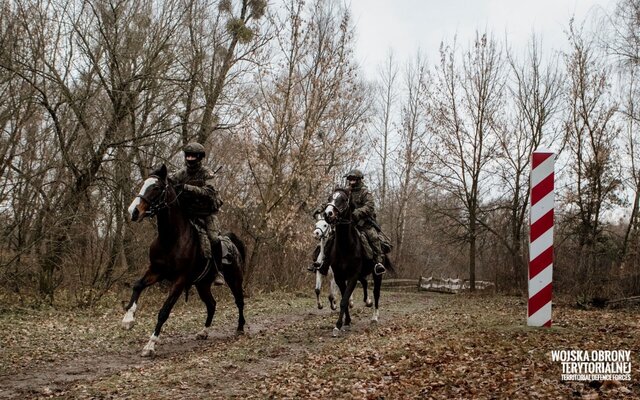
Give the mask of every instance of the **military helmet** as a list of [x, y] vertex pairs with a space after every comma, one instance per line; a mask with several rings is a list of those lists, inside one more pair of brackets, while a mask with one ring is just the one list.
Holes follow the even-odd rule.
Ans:
[[345, 175], [343, 176], [348, 180], [353, 180], [351, 179], [361, 180], [364, 178], [364, 174], [358, 169], [353, 169], [350, 171]]
[[185, 155], [191, 154], [195, 155], [200, 159], [204, 158], [206, 154], [204, 146], [199, 143], [195, 142], [191, 142], [184, 147], [183, 151]]

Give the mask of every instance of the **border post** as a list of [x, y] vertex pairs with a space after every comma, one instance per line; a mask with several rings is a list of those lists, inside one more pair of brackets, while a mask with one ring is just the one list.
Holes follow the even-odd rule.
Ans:
[[552, 275], [554, 255], [553, 242], [554, 212], [554, 172], [555, 154], [549, 151], [535, 150], [532, 156], [532, 167], [530, 179], [530, 227], [528, 285], [528, 305], [527, 326], [551, 327], [552, 319]]

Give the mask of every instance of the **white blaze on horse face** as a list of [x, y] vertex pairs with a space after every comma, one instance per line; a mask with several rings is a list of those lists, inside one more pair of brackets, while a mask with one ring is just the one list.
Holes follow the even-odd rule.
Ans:
[[334, 213], [338, 210], [337, 209], [333, 204], [328, 204], [324, 211], [326, 215], [330, 217], [334, 217]]
[[344, 194], [340, 192], [336, 192], [331, 196], [332, 200], [330, 203], [328, 203], [325, 209], [325, 213], [328, 217], [333, 218], [337, 217], [340, 212], [341, 212], [340, 208], [336, 205], [336, 200], [341, 199], [344, 201], [348, 201], [348, 197]]
[[[147, 189], [152, 185], [158, 182], [158, 179], [154, 177], [151, 177], [146, 179], [142, 186], [138, 195], [139, 196], [143, 196]], [[140, 197], [136, 197], [130, 205], [128, 209], [128, 210], [130, 217], [133, 216], [133, 213], [136, 208], [140, 203], [141, 201]]]
[[313, 232], [315, 237], [319, 240], [319, 239], [324, 238], [329, 227], [329, 224], [324, 220], [318, 220], [315, 225], [315, 228]]

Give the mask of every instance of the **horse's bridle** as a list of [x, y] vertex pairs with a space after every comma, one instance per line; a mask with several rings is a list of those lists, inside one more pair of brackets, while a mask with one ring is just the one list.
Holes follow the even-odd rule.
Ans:
[[[321, 214], [318, 214], [317, 221], [315, 226], [314, 233], [317, 231], [316, 238], [322, 240], [322, 239], [326, 239], [331, 231], [332, 228], [330, 224], [324, 220], [324, 217], [321, 217]], [[322, 227], [318, 225], [318, 221], [323, 221], [325, 225]]]
[[[145, 216], [150, 217], [156, 216], [158, 212], [164, 209], [169, 207], [169, 203], [167, 201], [167, 186], [166, 182], [163, 182], [162, 192], [154, 202], [150, 201], [147, 197], [142, 194], [138, 194], [136, 197], [141, 199], [145, 201], [149, 205], [149, 209], [145, 212]], [[159, 176], [154, 175], [150, 175], [149, 177], [156, 178], [158, 182], [162, 181]]]
[[[328, 221], [330, 225], [341, 224], [349, 224], [352, 222], [351, 219], [341, 218], [341, 216], [349, 207], [351, 201], [349, 192], [342, 190], [336, 190], [332, 196], [332, 201], [328, 203], [325, 209], [331, 205], [337, 212], [334, 224]], [[335, 200], [341, 195], [345, 196], [347, 199], [343, 207], [339, 207], [335, 204]]]

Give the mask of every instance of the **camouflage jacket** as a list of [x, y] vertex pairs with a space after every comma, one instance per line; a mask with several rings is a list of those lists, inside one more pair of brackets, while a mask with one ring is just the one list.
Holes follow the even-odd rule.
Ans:
[[[375, 203], [372, 195], [368, 190], [367, 186], [362, 183], [351, 189], [351, 200], [354, 204], [355, 208], [352, 214], [352, 218], [358, 227], [368, 227], [372, 225], [371, 221], [375, 221], [376, 216], [375, 211]], [[328, 203], [323, 203], [315, 208], [312, 214], [315, 220], [317, 214], [323, 213]]]
[[208, 167], [202, 167], [195, 171], [190, 171], [186, 168], [181, 169], [170, 177], [174, 185], [183, 185], [183, 189], [179, 196], [179, 201], [187, 213], [196, 217], [205, 217], [209, 215], [217, 213], [223, 203], [219, 197], [218, 193], [213, 184], [214, 174]]
[[354, 204], [355, 208], [352, 214], [353, 221], [360, 227], [372, 225], [371, 221], [375, 221], [376, 216], [375, 211], [375, 205], [373, 195], [368, 190], [367, 185], [361, 183], [351, 189], [351, 200]]

